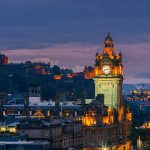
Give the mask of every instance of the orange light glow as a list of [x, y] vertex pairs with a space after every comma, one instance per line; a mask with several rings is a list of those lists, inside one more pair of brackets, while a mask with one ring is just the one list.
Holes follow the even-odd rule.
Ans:
[[104, 53], [106, 53], [106, 52], [110, 55], [112, 55], [114, 50], [112, 47], [107, 48], [109, 47], [105, 47], [104, 49]]
[[39, 110], [38, 111], [37, 110], [33, 116], [35, 117], [33, 118], [44, 118], [45, 117], [43, 113]]
[[84, 78], [87, 79], [91, 79], [95, 76], [94, 75], [93, 69], [92, 71], [88, 71], [84, 72]]
[[102, 118], [102, 122], [107, 125], [113, 124], [114, 120], [114, 117], [112, 116], [105, 116]]
[[54, 75], [54, 79], [57, 80], [61, 80], [62, 76], [61, 78], [61, 75]]
[[82, 122], [83, 126], [92, 126], [96, 124], [96, 119], [93, 117], [87, 115], [82, 117]]
[[35, 70], [39, 70], [43, 67], [41, 65], [37, 65], [33, 68], [37, 69]]
[[128, 112], [130, 113], [127, 113], [126, 118], [127, 121], [131, 122], [132, 120], [132, 113]]
[[94, 70], [94, 72], [96, 76], [99, 75], [100, 75], [100, 69], [97, 67], [95, 67]]

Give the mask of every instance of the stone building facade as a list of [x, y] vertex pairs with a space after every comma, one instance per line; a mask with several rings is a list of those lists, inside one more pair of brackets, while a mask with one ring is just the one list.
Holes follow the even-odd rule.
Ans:
[[65, 120], [60, 120], [51, 122], [47, 120], [37, 119], [23, 119], [17, 127], [17, 133], [19, 134], [23, 134], [21, 133], [28, 135], [28, 140], [34, 140], [34, 141], [38, 140], [42, 141], [46, 141], [50, 142], [50, 148], [60, 148], [64, 149], [66, 148], [77, 147], [77, 148], [81, 147], [82, 141], [82, 126], [81, 121]]

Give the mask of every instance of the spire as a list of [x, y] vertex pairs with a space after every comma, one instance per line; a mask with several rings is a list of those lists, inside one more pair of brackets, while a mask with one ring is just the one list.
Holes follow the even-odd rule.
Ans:
[[106, 52], [110, 55], [112, 55], [114, 50], [113, 40], [112, 39], [110, 35], [110, 34], [109, 32], [106, 38], [105, 37], [104, 46], [104, 53], [106, 53]]
[[110, 42], [111, 41], [112, 42], [113, 41], [110, 35], [110, 34], [109, 32], [106, 38], [105, 37], [105, 42]]
[[110, 35], [110, 33], [108, 33], [107, 38], [106, 36], [104, 43], [106, 48], [107, 47], [113, 47], [113, 41]]

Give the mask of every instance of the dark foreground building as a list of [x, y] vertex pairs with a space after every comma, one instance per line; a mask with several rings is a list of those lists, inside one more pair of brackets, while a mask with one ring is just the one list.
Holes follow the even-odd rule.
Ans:
[[0, 142], [0, 150], [48, 150], [48, 149], [50, 150], [50, 147], [48, 142], [41, 142], [43, 143], [39, 142], [25, 142], [27, 141], [23, 142], [19, 142], [19, 141], [17, 142]]
[[76, 148], [81, 148], [82, 144], [82, 126], [81, 121], [74, 120], [68, 119], [58, 119], [52, 121], [39, 119], [34, 119], [30, 118], [32, 119], [23, 119], [17, 127], [17, 133], [20, 134], [24, 134], [28, 135], [28, 140], [33, 141], [41, 141], [41, 143], [47, 141], [45, 142], [49, 142], [50, 146], [50, 148], [59, 148], [64, 149], [73, 147]]

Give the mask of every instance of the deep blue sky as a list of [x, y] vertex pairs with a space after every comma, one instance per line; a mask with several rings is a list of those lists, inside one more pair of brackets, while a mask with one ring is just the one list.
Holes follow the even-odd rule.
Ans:
[[0, 50], [10, 57], [10, 61], [17, 62], [28, 60], [37, 61], [49, 61], [53, 64], [57, 64], [61, 66], [67, 66], [76, 70], [81, 70], [84, 65], [93, 65], [96, 51], [102, 52], [103, 47], [103, 42], [107, 32], [110, 32], [115, 44], [116, 51], [121, 50], [124, 56], [125, 72], [125, 82], [139, 83], [142, 82], [150, 82], [150, 4], [150, 0], [4, 0], [0, 0]]

